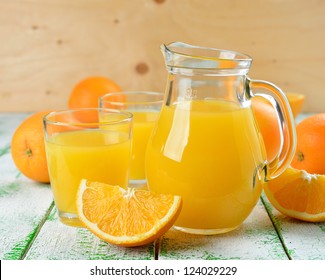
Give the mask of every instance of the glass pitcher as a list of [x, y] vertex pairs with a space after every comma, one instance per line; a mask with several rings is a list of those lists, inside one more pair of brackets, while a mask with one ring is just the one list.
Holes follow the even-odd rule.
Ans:
[[[200, 234], [216, 234], [230, 231], [240, 226], [254, 208], [267, 181], [281, 174], [292, 160], [296, 144], [296, 136], [293, 116], [287, 99], [279, 88], [268, 82], [249, 79], [247, 75], [253, 59], [245, 54], [232, 51], [194, 46], [179, 42], [161, 46], [168, 72], [168, 78], [164, 103], [159, 117], [148, 144], [146, 156], [146, 172], [148, 187], [155, 192], [178, 194], [184, 199], [181, 213], [175, 224], [175, 228], [189, 233]], [[280, 133], [280, 148], [276, 156], [271, 160], [267, 159], [264, 143], [251, 107], [252, 99], [257, 96], [263, 97], [274, 106], [277, 115]]]

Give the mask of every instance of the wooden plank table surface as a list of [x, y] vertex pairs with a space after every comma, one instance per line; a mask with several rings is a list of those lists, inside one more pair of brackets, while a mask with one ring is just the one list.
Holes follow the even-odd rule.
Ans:
[[12, 160], [10, 150], [10, 143], [14, 130], [29, 113], [0, 113], [0, 259], [6, 260], [23, 259], [42, 259], [49, 260], [54, 259], [67, 260], [72, 259], [81, 260], [100, 260], [137, 259], [141, 260], [162, 259], [198, 259], [209, 260], [213, 259], [264, 260], [325, 260], [325, 223], [309, 223], [291, 219], [281, 214], [272, 207], [264, 194], [246, 221], [238, 229], [226, 234], [211, 236], [200, 236], [187, 234], [171, 229], [163, 237], [149, 245], [136, 248], [123, 248], [111, 245], [99, 239], [86, 229], [70, 227], [60, 223], [53, 200], [50, 185], [37, 183], [23, 176], [16, 168]]

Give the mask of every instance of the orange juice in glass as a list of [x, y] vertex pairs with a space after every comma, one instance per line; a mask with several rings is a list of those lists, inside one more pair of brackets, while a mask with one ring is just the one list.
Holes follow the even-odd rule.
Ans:
[[133, 134], [132, 155], [130, 171], [130, 181], [131, 185], [140, 187], [144, 184], [146, 179], [144, 165], [145, 167], [145, 154], [148, 141], [161, 108], [163, 101], [163, 93], [141, 91], [130, 91], [126, 92], [110, 93], [99, 98], [99, 107], [103, 108], [107, 108], [130, 111], [133, 116]]
[[131, 148], [131, 132], [132, 114], [125, 112], [119, 112], [107, 110], [91, 109], [80, 109], [76, 110], [71, 110], [54, 112], [46, 115], [44, 119], [45, 135], [45, 142], [49, 172], [55, 204], [59, 214], [60, 220], [67, 225], [76, 226], [82, 226], [78, 219], [76, 205], [76, 193], [81, 179], [85, 178], [89, 180], [103, 182], [124, 187], [128, 187], [128, 182]]

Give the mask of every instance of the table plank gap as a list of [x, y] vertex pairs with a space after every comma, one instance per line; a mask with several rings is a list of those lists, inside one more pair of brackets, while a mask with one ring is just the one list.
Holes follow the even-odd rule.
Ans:
[[271, 206], [265, 198], [265, 197], [263, 194], [261, 197], [261, 200], [271, 221], [276, 232], [282, 245], [285, 252], [289, 260], [292, 260], [288, 249], [286, 245], [283, 237], [281, 233], [281, 228], [278, 223], [272, 212]]
[[38, 235], [40, 231], [47, 219], [55, 205], [54, 202], [53, 200], [50, 206], [46, 212], [42, 219], [38, 225], [35, 229], [35, 233], [33, 234], [32, 238], [28, 244], [27, 245], [25, 249], [22, 253], [21, 259], [25, 259], [26, 256], [29, 250], [32, 246]]
[[291, 218], [281, 213], [273, 207], [269, 201], [264, 193], [262, 195], [264, 201], [267, 206], [271, 216], [276, 226], [282, 237], [283, 242], [286, 251], [292, 260], [325, 260], [325, 222], [316, 222], [314, 223], [301, 221], [297, 219]]
[[159, 237], [158, 239], [154, 241], [154, 259], [157, 260], [159, 259], [159, 255], [161, 243], [162, 237]]

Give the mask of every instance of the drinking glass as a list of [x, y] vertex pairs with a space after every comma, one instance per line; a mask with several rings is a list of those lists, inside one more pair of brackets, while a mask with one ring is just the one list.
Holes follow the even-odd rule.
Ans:
[[131, 152], [131, 144], [132, 114], [128, 112], [122, 112], [117, 110], [101, 109], [82, 109], [58, 111], [47, 114], [44, 118], [45, 144], [49, 173], [55, 204], [61, 221], [65, 224], [73, 226], [82, 226], [78, 218], [76, 204], [76, 195], [81, 179], [103, 182], [109, 184], [124, 187], [128, 186], [130, 160]]
[[99, 108], [107, 108], [130, 111], [133, 116], [133, 136], [132, 155], [130, 171], [130, 185], [136, 187], [142, 187], [146, 184], [145, 167], [145, 155], [147, 144], [162, 105], [164, 96], [163, 93], [144, 91], [129, 91], [123, 92], [110, 93], [100, 97], [99, 100]]

